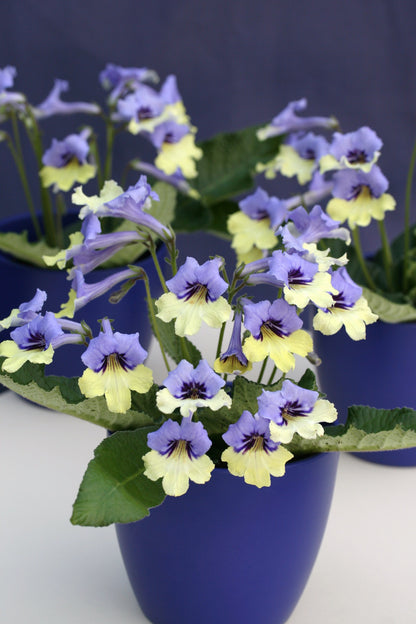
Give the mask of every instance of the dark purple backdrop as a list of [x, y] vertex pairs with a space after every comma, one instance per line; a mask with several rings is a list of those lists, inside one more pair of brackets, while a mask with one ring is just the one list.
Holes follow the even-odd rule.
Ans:
[[[336, 114], [346, 132], [365, 124], [374, 128], [385, 141], [381, 165], [391, 184], [390, 190], [401, 203], [404, 196], [405, 173], [416, 130], [416, 27], [416, 5], [413, 0], [337, 0], [256, 0], [210, 0], [195, 2], [180, 0], [116, 0], [3, 0], [1, 15], [0, 66], [11, 64], [18, 68], [17, 89], [25, 90], [33, 103], [39, 103], [49, 91], [55, 77], [69, 79], [71, 88], [67, 99], [100, 99], [101, 91], [97, 78], [99, 71], [110, 61], [118, 64], [153, 67], [163, 79], [169, 73], [177, 74], [181, 93], [201, 138], [206, 138], [219, 131], [238, 129], [246, 125], [268, 121], [290, 100], [307, 96], [310, 114]], [[0, 146], [1, 192], [0, 216], [24, 211], [15, 179], [9, 172], [5, 146]], [[394, 235], [401, 226], [401, 213], [389, 216], [389, 229]], [[279, 196], [279, 186], [276, 182], [275, 193]]]

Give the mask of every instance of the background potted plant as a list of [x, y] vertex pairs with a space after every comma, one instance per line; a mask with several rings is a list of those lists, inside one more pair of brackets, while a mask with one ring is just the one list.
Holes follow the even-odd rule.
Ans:
[[[336, 407], [319, 393], [313, 372], [308, 369], [297, 381], [286, 376], [295, 368], [295, 356], [315, 362], [312, 337], [302, 328], [301, 310], [310, 304], [321, 312], [325, 307], [363, 340], [366, 326], [377, 319], [361, 296], [350, 308], [339, 308], [347, 259], [329, 256], [329, 249], [317, 249], [323, 237], [344, 237], [346, 232], [315, 206], [302, 233], [297, 224], [299, 211], [259, 189], [239, 202], [239, 210], [229, 218], [235, 249], [247, 237], [252, 247], [272, 233], [276, 243], [267, 255], [230, 269], [218, 255], [200, 265], [193, 257], [179, 257], [174, 231], [148, 212], [149, 205], [159, 198], [142, 175], [134, 186], [109, 198], [113, 183], [107, 183], [98, 199], [79, 190], [73, 195], [82, 219], [94, 233], [80, 248], [70, 247], [54, 261], [73, 260], [71, 291], [60, 315], [42, 311], [47, 295], [39, 289], [33, 298], [12, 311], [5, 324], [12, 328], [9, 338], [0, 343], [1, 381], [6, 387], [38, 403], [95, 423], [111, 433], [100, 443], [82, 481], [71, 520], [74, 524], [100, 526], [115, 523], [130, 579], [144, 611], [151, 620], [161, 622], [194, 622], [197, 608], [199, 622], [229, 622], [231, 608], [242, 622], [265, 621], [286, 622], [304, 586], [323, 535], [334, 484], [338, 451], [391, 449], [416, 446], [416, 415], [411, 409], [381, 410], [365, 407], [352, 408], [346, 425], [335, 425]], [[110, 296], [117, 302], [138, 282], [144, 282], [151, 325], [167, 370], [161, 374], [146, 367], [147, 352], [140, 343], [140, 327], [133, 333], [118, 332], [116, 314], [90, 326], [73, 320], [73, 315], [116, 285], [107, 279], [98, 285], [85, 282], [83, 265], [100, 257], [103, 241], [96, 222], [126, 216], [135, 226], [127, 235], [158, 236], [165, 244], [170, 276], [166, 281], [156, 253], [151, 254], [163, 294], [153, 298], [154, 285], [143, 268], [131, 264], [118, 272], [119, 289]], [[47, 375], [56, 351], [77, 348], [84, 367], [82, 375], [71, 378]], [[201, 353], [193, 340], [206, 324], [217, 338], [214, 357]], [[282, 547], [279, 532], [285, 535], [288, 562], [285, 575], [276, 564]], [[111, 233], [112, 254], [127, 244], [125, 232]], [[257, 299], [258, 285], [267, 282], [274, 290], [274, 300]], [[255, 214], [256, 232], [247, 227], [246, 214]], [[302, 242], [309, 245], [308, 257], [297, 249]], [[340, 288], [333, 286], [333, 272], [340, 276]], [[218, 549], [225, 557], [224, 565], [218, 566]], [[250, 544], [235, 544], [235, 538], [244, 539]], [[229, 599], [238, 589], [239, 601]]]
[[[226, 199], [252, 186], [255, 163], [271, 156], [280, 140], [273, 139], [265, 145], [258, 142], [253, 127], [231, 135], [221, 135], [199, 146], [195, 145], [196, 128], [192, 125], [178, 90], [175, 76], [170, 75], [157, 87], [158, 76], [153, 70], [108, 64], [98, 78], [108, 93], [104, 104], [83, 101], [69, 102], [62, 99], [69, 86], [65, 80], [56, 80], [50, 93], [40, 105], [32, 105], [25, 94], [13, 90], [16, 69], [8, 65], [0, 71], [0, 113], [3, 126], [0, 136], [15, 164], [22, 191], [19, 214], [5, 219], [0, 225], [0, 252], [4, 290], [9, 294], [0, 301], [0, 316], [6, 316], [13, 302], [28, 300], [34, 284], [48, 291], [50, 309], [58, 310], [67, 288], [64, 275], [44, 260], [90, 234], [83, 231], [75, 233], [79, 228], [77, 213], [72, 210], [70, 197], [77, 184], [86, 184], [87, 193], [101, 193], [105, 181], [113, 178], [124, 187], [129, 177], [140, 171], [151, 177], [160, 201], [149, 210], [166, 226], [175, 218], [175, 231], [224, 230], [226, 216], [235, 206]], [[149, 259], [149, 242], [137, 239], [135, 243], [99, 264], [100, 279], [113, 273], [115, 267], [141, 260], [149, 274], [154, 264]], [[125, 307], [125, 320], [120, 319], [121, 329], [132, 331], [137, 321], [133, 309], [140, 309], [145, 293], [139, 284]], [[129, 228], [129, 221], [116, 218], [106, 221], [104, 235]], [[66, 357], [65, 362], [54, 362], [55, 372], [68, 374], [78, 372]], [[111, 304], [104, 310], [102, 301], [99, 310], [92, 304], [88, 311], [91, 321], [99, 314], [113, 315]], [[74, 115], [88, 118], [88, 124], [74, 129], [71, 122]], [[49, 123], [59, 133], [56, 137], [44, 131]], [[138, 156], [138, 149], [150, 157], [148, 161]], [[146, 343], [144, 327], [146, 320], [142, 319], [142, 340]], [[28, 211], [22, 214], [21, 205], [25, 203]]]

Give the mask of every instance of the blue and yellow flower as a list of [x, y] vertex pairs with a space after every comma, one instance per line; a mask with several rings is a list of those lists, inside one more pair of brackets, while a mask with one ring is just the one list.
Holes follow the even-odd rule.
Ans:
[[319, 331], [325, 335], [332, 335], [336, 333], [344, 326], [347, 333], [353, 340], [363, 340], [366, 336], [366, 325], [376, 322], [378, 316], [372, 312], [366, 300], [362, 295], [362, 290], [350, 277], [345, 267], [341, 267], [335, 271], [332, 276], [332, 283], [338, 292], [338, 294], [333, 296], [333, 305], [325, 309], [319, 309], [313, 320], [313, 326], [315, 330]]
[[269, 250], [276, 246], [276, 230], [288, 216], [288, 207], [287, 202], [268, 195], [266, 191], [257, 187], [256, 191], [239, 202], [239, 210], [228, 217], [227, 228], [233, 238], [231, 245], [237, 255], [238, 261], [247, 264], [261, 258], [264, 250]]
[[60, 190], [67, 191], [73, 186], [75, 182], [85, 183], [95, 176], [96, 170], [95, 166], [87, 162], [87, 157], [89, 153], [89, 147], [87, 138], [89, 131], [78, 134], [71, 134], [61, 141], [53, 139], [51, 147], [45, 152], [42, 158], [42, 162], [44, 166], [39, 172], [44, 188], [53, 185]]
[[223, 374], [228, 374], [243, 373], [249, 370], [253, 367], [244, 354], [242, 348], [241, 328], [242, 318], [242, 312], [236, 312], [233, 327], [232, 333], [229, 344], [228, 349], [215, 360], [214, 367], [215, 372]]
[[7, 340], [0, 343], [0, 356], [6, 358], [2, 366], [3, 370], [12, 373], [18, 370], [26, 362], [30, 362], [38, 364], [50, 364], [53, 359], [56, 341], [64, 335], [61, 325], [52, 312], [46, 312], [44, 316], [37, 314], [34, 319], [19, 327], [13, 330], [10, 335], [13, 340]]
[[182, 360], [174, 370], [169, 372], [168, 376], [163, 383], [165, 387], [157, 392], [156, 399], [158, 409], [164, 413], [171, 413], [178, 408], [183, 417], [193, 413], [200, 407], [207, 407], [215, 411], [225, 406], [231, 408], [231, 397], [222, 389], [225, 384], [224, 380], [214, 372], [205, 360], [201, 360], [195, 369], [187, 360]]
[[200, 329], [202, 321], [212, 327], [218, 328], [229, 319], [231, 312], [231, 307], [225, 298], [221, 296], [227, 289], [227, 283], [220, 277], [219, 270], [222, 265], [222, 260], [217, 257], [200, 265], [193, 257], [188, 257], [174, 277], [166, 282], [170, 292], [163, 294], [156, 302], [158, 312], [156, 316], [165, 322], [175, 319], [175, 331], [178, 336], [194, 335]]
[[334, 180], [333, 197], [327, 205], [327, 213], [334, 219], [340, 222], [348, 221], [349, 227], [353, 229], [357, 226], [365, 227], [369, 225], [372, 219], [383, 220], [387, 211], [394, 210], [396, 203], [393, 197], [386, 192], [389, 183], [376, 164], [368, 173], [358, 169], [347, 169], [336, 172], [333, 176]]
[[162, 477], [162, 485], [165, 492], [171, 496], [182, 496], [188, 489], [190, 480], [201, 485], [210, 480], [214, 464], [206, 454], [212, 444], [201, 422], [194, 422], [187, 416], [180, 424], [170, 419], [164, 423], [159, 430], [148, 434], [148, 445], [152, 450], [143, 456], [145, 468], [144, 475], [154, 482]]
[[306, 439], [313, 439], [324, 434], [324, 430], [321, 424], [322, 422], [333, 423], [337, 417], [337, 412], [334, 405], [326, 399], [321, 399], [318, 392], [302, 388], [289, 380], [285, 380], [280, 391], [268, 391], [264, 390], [258, 399], [259, 414], [270, 421], [270, 432], [271, 438], [274, 442], [289, 443], [295, 433]]
[[329, 145], [325, 138], [310, 132], [306, 134], [302, 133], [291, 135], [286, 143], [280, 146], [279, 151], [275, 158], [266, 163], [258, 163], [255, 170], [260, 173], [264, 173], [266, 178], [271, 179], [275, 178], [278, 171], [285, 177], [296, 177], [299, 184], [303, 185], [312, 180], [313, 174], [317, 168], [317, 164], [320, 158], [328, 152]]
[[228, 464], [228, 470], [232, 475], [242, 477], [247, 484], [254, 485], [258, 487], [269, 487], [271, 483], [270, 476], [279, 477], [285, 475], [285, 464], [294, 456], [289, 451], [278, 443], [273, 441], [270, 436], [269, 421], [258, 414], [253, 416], [249, 411], [245, 410], [237, 422], [231, 425], [227, 431], [222, 437], [229, 446], [222, 454], [221, 459]]
[[243, 351], [250, 362], [259, 362], [270, 356], [273, 361], [282, 372], [287, 372], [295, 366], [295, 353], [303, 357], [313, 350], [313, 344], [310, 335], [301, 328], [303, 324], [297, 313], [296, 308], [292, 306], [282, 299], [278, 299], [271, 303], [267, 300], [256, 303], [245, 303], [244, 308], [244, 324], [251, 334], [245, 341], [243, 345]]
[[333, 136], [332, 143], [329, 149], [329, 153], [323, 156], [320, 160], [320, 172], [324, 173], [328, 171], [346, 168], [359, 169], [368, 173], [379, 158], [382, 142], [375, 132], [371, 129], [367, 127], [362, 127], [354, 132], [343, 134], [335, 132]]
[[81, 356], [83, 363], [88, 367], [79, 380], [79, 386], [81, 391], [87, 398], [91, 398], [104, 395], [110, 412], [124, 413], [131, 407], [131, 390], [145, 394], [152, 386], [152, 371], [141, 363], [147, 358], [147, 353], [139, 343], [139, 333], [131, 334], [113, 333], [109, 319], [103, 319], [102, 324], [102, 332], [96, 337], [91, 340], [86, 351]]

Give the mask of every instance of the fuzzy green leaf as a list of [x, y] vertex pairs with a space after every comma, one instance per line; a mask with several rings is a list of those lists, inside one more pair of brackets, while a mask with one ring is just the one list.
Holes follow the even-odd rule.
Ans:
[[253, 187], [256, 164], [260, 162], [264, 163], [277, 155], [283, 137], [275, 137], [260, 142], [256, 136], [259, 126], [254, 126], [235, 132], [218, 134], [213, 138], [199, 144], [203, 151], [203, 157], [197, 164], [198, 176], [195, 180], [195, 187], [205, 203], [209, 204], [233, 197]]
[[[5, 233], [0, 233], [0, 250], [10, 255], [16, 259], [39, 267], [46, 268], [46, 264], [43, 260], [43, 255], [48, 255], [52, 256], [57, 254], [59, 249], [48, 246], [44, 240], [36, 242], [29, 242], [27, 230], [20, 233], [11, 232]], [[54, 270], [49, 267], [48, 270]]]
[[416, 308], [408, 304], [395, 303], [376, 293], [367, 288], [363, 288], [363, 295], [367, 300], [370, 307], [373, 312], [378, 315], [381, 320], [387, 323], [397, 323], [412, 322], [416, 321]]
[[368, 406], [350, 406], [348, 413], [348, 418], [346, 424], [326, 427], [324, 435], [314, 440], [305, 440], [296, 435], [288, 447], [296, 456], [310, 453], [340, 451], [357, 452], [368, 452], [416, 447], [416, 411], [409, 408], [398, 408], [389, 410], [372, 408]]
[[163, 502], [165, 495], [160, 481], [153, 482], [143, 475], [144, 467], [142, 457], [149, 450], [147, 446], [147, 434], [155, 428], [147, 428], [134, 431], [118, 432], [103, 440], [94, 453], [94, 458], [90, 461], [80, 487], [73, 509], [71, 520], [74, 525], [91, 526], [107, 526], [113, 523], [124, 523], [137, 521], [149, 515], [149, 508], [155, 507]]
[[55, 376], [43, 376], [43, 366], [26, 363], [23, 367], [14, 373], [10, 373], [0, 370], [0, 383], [11, 390], [33, 402], [51, 409], [74, 416], [113, 431], [136, 428], [150, 425], [160, 421], [160, 413], [154, 408], [150, 411], [149, 406], [154, 398], [154, 394], [157, 389], [155, 385], [145, 394], [139, 395], [132, 393], [133, 406], [126, 413], [118, 414], [109, 411], [104, 397], [86, 399], [79, 390], [77, 378], [70, 378]]

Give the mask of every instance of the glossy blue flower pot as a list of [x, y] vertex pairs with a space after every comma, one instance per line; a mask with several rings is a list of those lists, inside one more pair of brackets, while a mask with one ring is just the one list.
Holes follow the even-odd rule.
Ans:
[[[37, 288], [45, 290], [48, 297], [43, 310], [58, 312], [62, 303], [67, 302], [70, 286], [66, 272], [54, 269], [45, 269], [17, 261], [10, 255], [0, 252], [0, 269], [2, 293], [0, 300], [0, 318], [7, 317], [11, 310], [33, 297]], [[139, 338], [143, 348], [148, 348], [151, 337], [150, 324], [148, 318], [144, 283], [139, 281], [117, 305], [109, 303], [107, 295], [103, 295], [80, 310], [75, 317], [75, 321], [85, 320], [95, 335], [100, 327], [97, 320], [107, 316], [114, 320], [114, 330], [126, 333], [139, 332]], [[67, 345], [56, 351], [53, 362], [44, 369], [47, 375], [80, 376], [85, 368], [81, 361], [80, 357], [85, 348], [80, 345]], [[34, 233], [29, 216], [7, 218], [0, 223], [0, 232], [13, 231], [20, 232], [27, 229], [30, 238]], [[149, 276], [155, 297], [162, 293], [158, 278], [151, 256], [146, 254], [137, 264], [143, 267]], [[86, 276], [86, 282], [97, 282], [124, 268], [118, 269], [97, 269]], [[66, 218], [64, 224], [75, 222], [78, 213], [71, 213]], [[159, 248], [159, 259], [164, 267], [165, 246]], [[2, 339], [8, 338], [7, 332], [3, 332]]]
[[[334, 402], [339, 414], [339, 422], [345, 423], [349, 406], [354, 404], [359, 405], [367, 405], [378, 408], [410, 407], [416, 410], [416, 323], [389, 324], [379, 321], [367, 327], [367, 340], [354, 341], [342, 330], [333, 336], [324, 336], [319, 332], [314, 333], [314, 348], [323, 361], [318, 370], [319, 384], [329, 400]], [[358, 457], [372, 462], [395, 466], [416, 466], [416, 448], [395, 451], [385, 451], [366, 453], [353, 453]]]
[[286, 622], [299, 600], [315, 561], [324, 532], [332, 498], [338, 460], [337, 454], [320, 454], [287, 464], [285, 477], [273, 478], [271, 487], [259, 489], [245, 484], [242, 478], [233, 477], [226, 469], [214, 470], [211, 480], [205, 485], [192, 484], [186, 495], [178, 498], [167, 498], [162, 505], [151, 510], [150, 516], [139, 522], [116, 526], [118, 541], [133, 591], [146, 617], [154, 624], [280, 624]]

